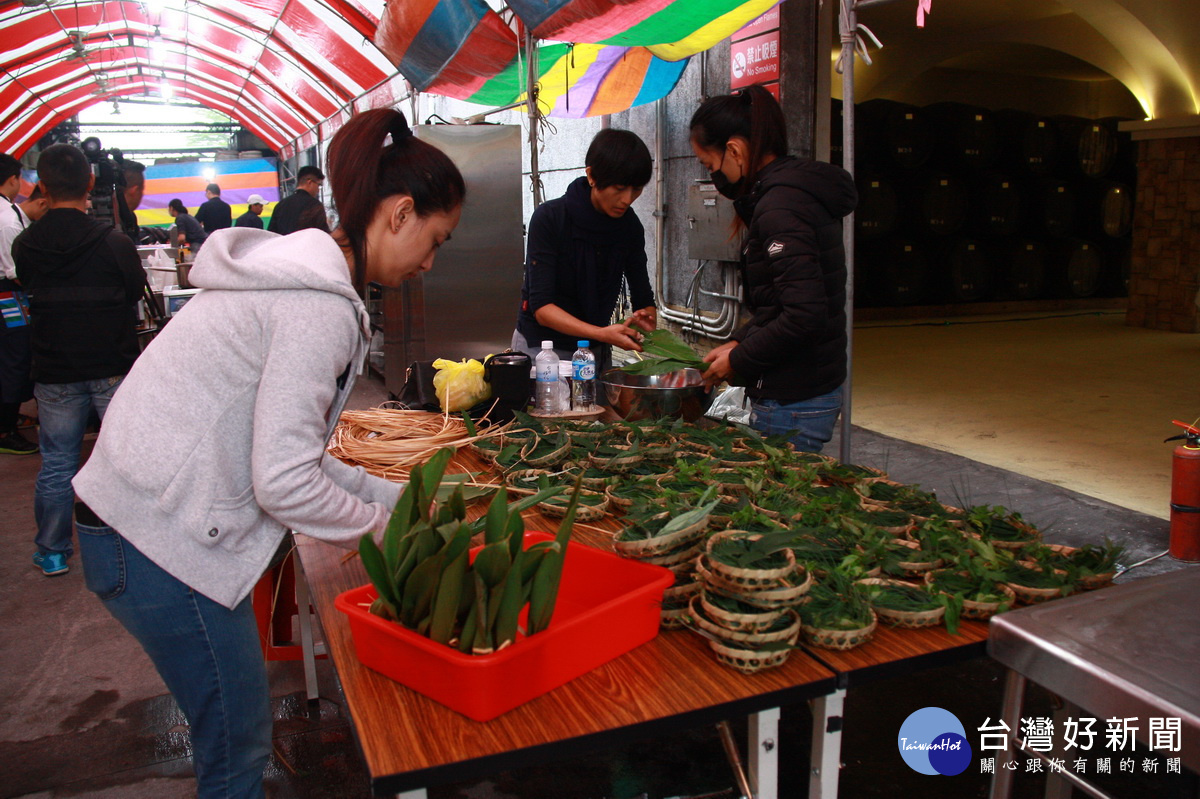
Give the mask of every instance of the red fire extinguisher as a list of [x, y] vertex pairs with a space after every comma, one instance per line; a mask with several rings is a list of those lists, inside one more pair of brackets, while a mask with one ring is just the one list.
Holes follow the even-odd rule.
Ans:
[[1183, 428], [1185, 433], [1165, 439], [1165, 441], [1184, 440], [1183, 444], [1176, 447], [1173, 453], [1169, 554], [1175, 559], [1192, 562], [1200, 562], [1200, 428], [1174, 419], [1173, 423]]

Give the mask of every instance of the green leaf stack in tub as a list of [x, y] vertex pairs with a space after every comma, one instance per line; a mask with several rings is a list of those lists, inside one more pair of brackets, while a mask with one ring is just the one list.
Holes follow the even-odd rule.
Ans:
[[[379, 596], [370, 608], [370, 612], [467, 653], [483, 655], [502, 649], [517, 640], [521, 610], [529, 605], [526, 636], [545, 629], [553, 616], [563, 564], [579, 496], [578, 482], [555, 539], [524, 548], [523, 510], [566, 491], [563, 487], [542, 490], [509, 504], [506, 489], [501, 486], [484, 516], [474, 522], [467, 522], [466, 502], [458, 486], [443, 504], [434, 501], [453, 450], [442, 449], [422, 467], [411, 470], [410, 481], [399, 498], [379, 546], [370, 534], [361, 537], [359, 549], [365, 568]], [[482, 532], [484, 544], [472, 564], [469, 555], [471, 538]]]
[[641, 343], [643, 351], [638, 360], [619, 368], [626, 373], [638, 375], [658, 375], [689, 368], [693, 368], [702, 371], [707, 369], [708, 364], [688, 345], [667, 329], [657, 329], [644, 333]]

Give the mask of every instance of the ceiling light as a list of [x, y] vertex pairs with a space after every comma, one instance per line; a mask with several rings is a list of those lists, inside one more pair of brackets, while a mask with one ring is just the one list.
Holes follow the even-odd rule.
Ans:
[[164, 73], [160, 79], [159, 88], [159, 92], [162, 99], [169, 102], [173, 97], [174, 93], [173, 88], [166, 78]]

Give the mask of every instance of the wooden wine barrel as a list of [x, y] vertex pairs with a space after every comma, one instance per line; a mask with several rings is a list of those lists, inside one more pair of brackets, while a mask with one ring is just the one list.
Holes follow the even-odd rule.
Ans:
[[1069, 116], [1058, 116], [1054, 118], [1063, 148], [1063, 174], [1067, 176], [1080, 176], [1094, 178], [1106, 177], [1117, 160], [1119, 146], [1115, 128], [1101, 121]]
[[1131, 132], [1119, 130], [1119, 123], [1131, 120], [1119, 117], [1105, 117], [1093, 121], [1108, 128], [1113, 139], [1116, 149], [1111, 166], [1104, 178], [1133, 185], [1137, 183], [1137, 145], [1132, 139]]
[[1077, 220], [1078, 193], [1075, 186], [1069, 181], [1059, 178], [1041, 178], [1029, 181], [1023, 186], [1024, 201], [1027, 208], [1026, 217], [1028, 230], [1033, 233], [1054, 236], [1068, 236], [1074, 234]]
[[1127, 297], [1129, 292], [1129, 285], [1132, 263], [1132, 240], [1128, 239], [1110, 239], [1100, 243], [1104, 261], [1103, 272], [1101, 283], [1101, 291], [1105, 296], [1116, 297]]
[[870, 173], [861, 175], [856, 181], [859, 199], [855, 213], [856, 235], [859, 240], [867, 241], [884, 237], [896, 233], [900, 226], [900, 202], [894, 181], [882, 175]]
[[927, 173], [924, 177], [914, 181], [915, 196], [912, 205], [915, 216], [914, 223], [920, 232], [941, 236], [955, 235], [963, 230], [969, 217], [971, 205], [970, 189], [966, 179], [954, 173], [940, 172]]
[[1048, 245], [1048, 267], [1051, 289], [1059, 296], [1070, 298], [1084, 298], [1094, 296], [1100, 292], [1104, 261], [1101, 249], [1092, 242], [1076, 238], [1052, 240]]
[[910, 171], [922, 168], [929, 162], [935, 146], [934, 136], [923, 111], [919, 107], [884, 99], [874, 99], [856, 105], [855, 129], [856, 139], [862, 146], [856, 146], [856, 157], [862, 159], [864, 165], [884, 170], [895, 169]]
[[984, 108], [961, 103], [945, 102], [930, 105], [922, 108], [935, 137], [934, 161], [950, 169], [981, 170], [993, 167], [1000, 153], [1001, 147], [1000, 134], [990, 112]]
[[953, 303], [977, 302], [991, 295], [995, 278], [994, 254], [990, 245], [979, 239], [968, 237], [954, 237], [940, 250], [937, 262], [938, 279], [947, 300]]
[[1087, 214], [1091, 234], [1113, 239], [1127, 238], [1131, 234], [1135, 201], [1135, 192], [1133, 187], [1124, 183], [1104, 180], [1094, 182], [1085, 196], [1085, 201], [1089, 206]]
[[1020, 184], [1005, 173], [985, 171], [970, 179], [971, 193], [971, 230], [979, 236], [1012, 236], [1020, 232], [1024, 219], [1024, 203]]
[[998, 271], [998, 293], [1007, 298], [1022, 300], [1040, 299], [1045, 294], [1047, 248], [1040, 240], [1024, 238], [1013, 241], [1001, 254], [1002, 266]]
[[861, 305], [874, 306], [900, 306], [920, 304], [926, 300], [930, 279], [930, 264], [925, 248], [915, 240], [901, 237], [889, 237], [878, 241], [866, 242], [856, 250], [856, 287]]
[[1058, 132], [1053, 119], [1027, 112], [1010, 109], [993, 111], [993, 119], [1000, 134], [1001, 150], [998, 162], [1018, 174], [1032, 176], [1050, 176], [1058, 170], [1061, 156]]

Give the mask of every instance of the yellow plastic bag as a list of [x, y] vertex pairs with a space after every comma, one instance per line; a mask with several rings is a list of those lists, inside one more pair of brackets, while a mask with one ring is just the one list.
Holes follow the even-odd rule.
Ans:
[[484, 380], [484, 367], [480, 361], [473, 359], [456, 362], [445, 359], [436, 359], [432, 365], [437, 371], [432, 380], [442, 411], [451, 412], [466, 410], [491, 397], [491, 385]]

